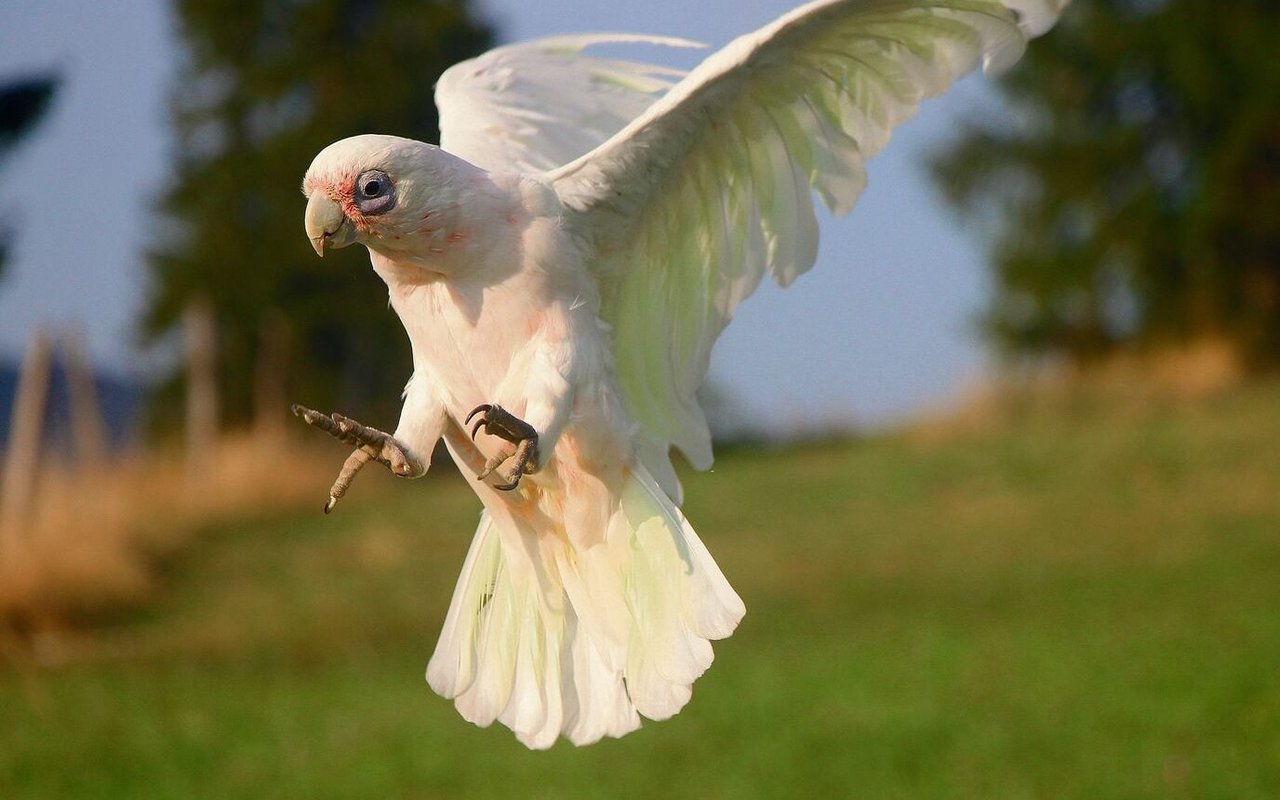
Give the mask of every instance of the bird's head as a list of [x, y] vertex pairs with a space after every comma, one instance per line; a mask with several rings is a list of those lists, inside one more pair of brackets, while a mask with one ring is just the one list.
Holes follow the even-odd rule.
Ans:
[[305, 231], [313, 247], [321, 257], [328, 248], [339, 248], [358, 242], [386, 255], [412, 255], [414, 250], [427, 245], [448, 221], [442, 218], [450, 207], [457, 181], [455, 159], [434, 146], [416, 141], [387, 135], [360, 135], [335, 142], [318, 153], [303, 179], [302, 192], [308, 198], [305, 216]]

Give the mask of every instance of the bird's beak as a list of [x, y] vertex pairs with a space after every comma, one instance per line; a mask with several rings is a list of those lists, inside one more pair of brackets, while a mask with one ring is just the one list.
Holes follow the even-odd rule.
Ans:
[[354, 226], [343, 213], [340, 206], [321, 191], [316, 191], [309, 196], [304, 221], [306, 233], [313, 247], [319, 256], [323, 258], [326, 247], [339, 248], [352, 244], [357, 236]]

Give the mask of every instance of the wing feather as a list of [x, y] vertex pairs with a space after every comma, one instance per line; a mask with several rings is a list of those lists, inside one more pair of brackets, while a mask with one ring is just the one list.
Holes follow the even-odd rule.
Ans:
[[624, 60], [583, 55], [587, 48], [599, 45], [636, 44], [684, 48], [703, 46], [684, 39], [625, 34], [594, 34], [554, 37], [500, 47], [449, 68], [439, 79], [434, 93], [440, 120], [441, 148], [488, 170], [540, 172], [558, 167], [599, 145], [644, 111], [658, 97], [684, 76], [683, 70]]
[[595, 247], [594, 268], [601, 288], [601, 317], [612, 327], [618, 376], [628, 409], [639, 425], [638, 449], [648, 468], [677, 500], [680, 494], [668, 452], [678, 448], [696, 469], [711, 466], [710, 434], [695, 393], [704, 380], [712, 346], [740, 302], [754, 291], [766, 272], [784, 287], [814, 264], [819, 232], [812, 195], [837, 214], [849, 213], [866, 183], [864, 161], [886, 146], [893, 128], [914, 115], [922, 99], [942, 93], [957, 79], [980, 65], [989, 72], [1008, 67], [1021, 55], [1029, 38], [1050, 28], [1066, 0], [817, 0], [718, 51], [600, 146], [546, 175], [569, 210], [566, 222]]

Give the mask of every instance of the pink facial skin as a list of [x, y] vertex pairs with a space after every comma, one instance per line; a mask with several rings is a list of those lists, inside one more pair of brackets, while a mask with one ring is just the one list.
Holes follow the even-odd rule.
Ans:
[[357, 229], [363, 233], [373, 233], [374, 223], [360, 212], [354, 201], [355, 182], [358, 176], [354, 171], [336, 175], [325, 174], [309, 176], [304, 182], [303, 191], [308, 196], [317, 191], [321, 191], [330, 199], [339, 205], [345, 215]]

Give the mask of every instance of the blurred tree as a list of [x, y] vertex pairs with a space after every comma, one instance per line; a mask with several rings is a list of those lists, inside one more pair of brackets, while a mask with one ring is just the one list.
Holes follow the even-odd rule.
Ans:
[[[239, 424], [254, 414], [255, 370], [261, 351], [279, 351], [265, 357], [289, 365], [289, 396], [321, 408], [335, 408], [392, 425], [399, 394], [411, 371], [407, 340], [386, 306], [386, 287], [371, 273], [363, 247], [337, 251], [318, 261], [302, 231], [301, 179], [314, 154], [331, 142], [358, 133], [389, 133], [438, 142], [432, 87], [443, 69], [488, 47], [491, 31], [473, 18], [462, 0], [175, 0], [176, 15], [187, 52], [171, 102], [176, 144], [173, 182], [159, 204], [163, 222], [149, 252], [150, 286], [141, 330], [146, 341], [156, 341], [181, 324], [184, 306], [197, 297], [206, 298], [217, 318], [219, 378], [223, 419]], [[179, 370], [155, 398], [155, 417], [177, 427]], [[288, 336], [281, 336], [281, 320], [287, 321]]]
[[1280, 363], [1280, 61], [1274, 50], [1280, 38], [1280, 5], [1274, 0], [1083, 0], [1069, 7], [1057, 29], [1030, 45], [1026, 59], [997, 83], [1017, 122], [1011, 126], [974, 125], [932, 163], [934, 174], [953, 204], [979, 221], [993, 221], [994, 299], [983, 320], [988, 333], [1011, 354], [1060, 353], [1080, 361], [1124, 347], [1156, 345], [1201, 336], [1225, 337], [1256, 366]]
[[[58, 77], [53, 74], [38, 74], [11, 80], [0, 86], [0, 165], [22, 137], [28, 134], [47, 109], [58, 84]], [[0, 273], [2, 273], [13, 232], [7, 228], [0, 228]]]

